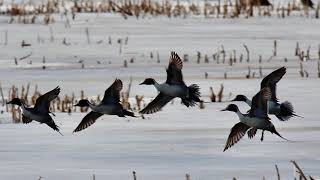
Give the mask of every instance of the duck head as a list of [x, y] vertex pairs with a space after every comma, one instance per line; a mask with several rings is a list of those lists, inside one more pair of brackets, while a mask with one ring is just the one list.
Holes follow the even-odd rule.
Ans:
[[231, 101], [241, 101], [246, 102], [247, 101], [247, 97], [243, 95], [238, 95]]
[[80, 100], [76, 105], [73, 106], [85, 107], [88, 107], [89, 105], [89, 101], [85, 99]]
[[139, 84], [142, 85], [153, 85], [157, 82], [152, 78], [148, 78], [146, 79], [141, 83]]
[[8, 104], [12, 104], [20, 106], [22, 105], [22, 103], [21, 99], [17, 98], [14, 98], [10, 101], [6, 103]]
[[233, 104], [230, 104], [224, 109], [220, 111], [227, 111], [238, 112], [239, 110], [237, 105]]

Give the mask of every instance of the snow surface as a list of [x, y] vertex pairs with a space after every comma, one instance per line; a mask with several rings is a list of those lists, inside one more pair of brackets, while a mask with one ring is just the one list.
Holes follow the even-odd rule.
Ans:
[[[236, 94], [244, 94], [251, 97], [259, 90], [260, 79], [244, 79], [249, 65], [258, 75], [258, 68], [262, 65], [264, 75], [281, 66], [288, 66], [288, 72], [278, 85], [278, 96], [281, 101], [290, 100], [294, 105], [295, 111], [305, 118], [294, 118], [287, 122], [280, 122], [271, 116], [279, 132], [285, 137], [295, 142], [287, 142], [266, 132], [264, 143], [260, 141], [260, 132], [252, 141], [245, 137], [228, 151], [222, 152], [231, 127], [239, 121], [234, 113], [220, 112], [229, 102], [206, 104], [206, 109], [188, 108], [181, 105], [178, 99], [164, 108], [161, 112], [141, 118], [122, 118], [111, 116], [103, 116], [91, 127], [77, 134], [71, 133], [85, 114], [75, 113], [71, 115], [56, 113], [55, 119], [61, 128], [64, 137], [39, 123], [23, 124], [10, 124], [10, 114], [0, 114], [0, 120], [7, 123], [0, 124], [0, 179], [37, 179], [40, 175], [49, 180], [71, 179], [88, 180], [94, 173], [97, 179], [117, 180], [122, 179], [132, 179], [131, 171], [136, 171], [140, 180], [172, 180], [183, 179], [186, 173], [191, 174], [192, 179], [230, 179], [234, 177], [247, 180], [261, 178], [276, 179], [274, 164], [278, 165], [282, 176], [286, 179], [293, 178], [293, 169], [290, 160], [296, 160], [306, 173], [320, 178], [320, 140], [319, 106], [317, 104], [320, 99], [320, 80], [317, 76], [317, 54], [320, 36], [320, 20], [299, 17], [282, 19], [274, 18], [230, 19], [207, 19], [194, 17], [186, 19], [150, 18], [137, 20], [133, 18], [124, 21], [120, 16], [106, 15], [80, 14], [71, 24], [71, 28], [65, 28], [64, 20], [56, 16], [57, 23], [47, 26], [40, 24], [33, 25], [7, 24], [8, 17], [0, 17], [0, 76], [5, 95], [13, 84], [20, 86], [29, 82], [33, 85], [37, 84], [42, 92], [49, 90], [58, 85], [62, 87], [61, 96], [75, 92], [78, 97], [81, 89], [89, 96], [101, 95], [115, 78], [123, 79], [126, 90], [130, 77], [134, 78], [131, 95], [143, 95], [148, 98], [154, 97], [157, 92], [153, 87], [137, 85], [146, 77], [153, 77], [160, 81], [165, 81], [165, 71], [170, 51], [177, 51], [179, 55], [189, 54], [190, 62], [184, 64], [184, 77], [187, 84], [196, 83], [200, 85], [204, 100], [208, 101], [209, 87], [213, 86], [216, 93], [223, 82], [225, 89], [224, 100], [228, 101]], [[238, 59], [241, 52], [246, 59], [244, 43], [250, 48], [251, 62], [232, 65], [212, 63], [212, 56], [222, 44], [227, 52], [227, 62], [233, 49], [237, 51]], [[296, 42], [300, 42], [300, 46], [305, 52], [310, 44], [311, 61], [304, 62], [304, 67], [309, 73], [310, 78], [299, 78], [299, 61], [294, 55]], [[196, 51], [210, 54], [210, 64], [196, 64]], [[278, 40], [278, 55], [269, 62], [266, 62], [272, 54], [274, 40]], [[128, 37], [128, 45], [124, 45], [120, 55], [117, 39]], [[20, 58], [31, 52], [32, 57], [19, 61], [18, 67], [14, 63], [14, 57]], [[123, 69], [123, 61], [135, 57], [135, 63]], [[156, 63], [156, 58], [150, 59], [150, 51], [155, 56], [159, 52], [161, 63]], [[85, 27], [89, 28], [91, 43], [87, 43]], [[249, 108], [245, 104], [237, 103], [243, 113]], [[22, 39], [33, 46], [20, 48]], [[8, 45], [4, 45], [4, 31], [8, 31]], [[42, 70], [42, 59], [45, 55], [47, 70]], [[53, 31], [55, 42], [50, 42], [50, 27]], [[83, 60], [86, 68], [82, 70], [78, 60]], [[258, 63], [259, 54], [263, 56], [263, 64]], [[70, 46], [61, 45], [65, 37]], [[45, 41], [40, 44], [36, 41], [38, 36]], [[108, 36], [112, 37], [113, 45], [108, 44]], [[208, 72], [209, 78], [204, 80], [204, 72]], [[223, 79], [224, 72], [228, 73], [228, 80]], [[286, 56], [290, 62], [283, 62]], [[101, 44], [95, 43], [103, 39]], [[32, 65], [27, 64], [31, 59]], [[102, 63], [96, 64], [97, 59]]]

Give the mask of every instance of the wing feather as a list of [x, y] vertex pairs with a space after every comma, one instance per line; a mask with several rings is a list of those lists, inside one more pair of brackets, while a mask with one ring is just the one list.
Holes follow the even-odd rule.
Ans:
[[248, 138], [251, 139], [256, 135], [257, 129], [256, 128], [252, 128], [248, 131], [247, 135], [248, 133]]
[[150, 114], [160, 111], [162, 108], [163, 107], [175, 97], [173, 97], [164, 95], [163, 93], [159, 93], [156, 98], [147, 105], [144, 109], [139, 112], [142, 114]]
[[272, 72], [263, 79], [261, 83], [261, 89], [266, 88], [264, 87], [269, 87], [271, 90], [272, 95], [271, 100], [276, 102], [278, 101], [276, 95], [276, 88], [277, 84], [282, 78], [286, 73], [286, 68], [284, 67], [282, 67]]
[[122, 90], [123, 86], [123, 84], [121, 80], [120, 79], [116, 79], [112, 85], [105, 91], [104, 97], [102, 101], [103, 102], [106, 104], [111, 104], [120, 102], [120, 91]]
[[262, 89], [252, 98], [252, 103], [251, 108], [249, 112], [250, 117], [255, 117], [266, 118], [270, 119], [268, 117], [268, 102], [271, 98], [271, 92], [270, 88], [266, 87]]
[[37, 111], [43, 113], [49, 113], [50, 103], [53, 100], [58, 97], [59, 94], [61, 90], [59, 86], [54, 89], [50, 91], [39, 97], [36, 101], [34, 108]]
[[85, 116], [77, 127], [73, 132], [78, 132], [82, 130], [87, 128], [96, 122], [97, 119], [103, 115], [103, 114], [96, 112], [92, 111], [90, 112]]
[[166, 83], [169, 84], [184, 84], [183, 79], [182, 71], [181, 71], [183, 67], [183, 64], [181, 59], [176, 52], [171, 52], [171, 54], [169, 64], [167, 69], [166, 70], [167, 74], [167, 78]]
[[247, 125], [241, 122], [240, 122], [236, 124], [232, 127], [232, 128], [228, 137], [225, 147], [223, 151], [225, 151], [229, 148], [233, 146], [235, 144], [245, 135], [247, 131], [250, 127]]

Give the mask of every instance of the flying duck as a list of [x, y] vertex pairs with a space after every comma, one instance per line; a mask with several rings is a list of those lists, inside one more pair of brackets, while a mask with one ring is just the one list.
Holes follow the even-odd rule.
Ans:
[[229, 135], [225, 146], [224, 151], [231, 147], [235, 144], [247, 133], [250, 139], [254, 137], [258, 129], [262, 129], [262, 135], [261, 140], [263, 140], [264, 131], [269, 131], [273, 134], [275, 134], [283, 139], [288, 140], [283, 137], [276, 131], [275, 127], [268, 116], [268, 101], [272, 96], [271, 89], [267, 87], [260, 90], [252, 99], [252, 104], [251, 108], [247, 114], [242, 114], [238, 109], [237, 105], [233, 104], [228, 105], [226, 108], [221, 111], [230, 111], [234, 112], [238, 115], [240, 122], [233, 126]]
[[123, 107], [120, 103], [120, 91], [121, 91], [123, 87], [123, 83], [120, 79], [116, 79], [112, 85], [105, 91], [104, 97], [100, 103], [100, 104], [96, 105], [92, 104], [87, 100], [81, 100], [74, 106], [85, 107], [90, 107], [92, 111], [87, 114], [73, 132], [77, 132], [82, 130], [85, 129], [90, 126], [101, 116], [105, 114], [110, 115], [116, 115], [120, 117], [131, 116], [131, 117], [135, 117], [134, 113], [126, 110]]
[[[286, 68], [285, 67], [281, 67], [268, 75], [262, 80], [261, 85], [261, 89], [266, 88], [264, 87], [269, 87], [271, 91], [271, 98], [268, 103], [268, 113], [276, 116], [279, 120], [284, 121], [290, 120], [289, 119], [294, 116], [299, 116], [294, 113], [293, 105], [290, 102], [286, 101], [280, 104], [276, 96], [276, 87], [278, 82], [279, 82], [286, 72]], [[250, 106], [251, 106], [251, 102], [246, 96], [242, 95], [237, 95], [235, 99], [231, 100], [234, 101], [241, 101], [245, 102]]]
[[31, 108], [27, 107], [25, 103], [20, 99], [18, 98], [14, 98], [9, 102], [6, 103], [9, 104], [19, 105], [22, 111], [22, 122], [26, 124], [32, 122], [32, 120], [34, 120], [38, 122], [47, 124], [50, 127], [54, 130], [58, 132], [62, 135], [60, 131], [58, 126], [57, 126], [52, 118], [49, 114], [51, 113], [49, 109], [50, 107], [50, 102], [56, 98], [59, 95], [60, 91], [60, 87], [56, 87], [56, 88], [50, 91], [39, 97], [38, 98], [33, 108]]
[[153, 101], [148, 104], [145, 108], [140, 111], [141, 114], [149, 114], [154, 113], [159, 111], [169, 102], [176, 97], [181, 98], [183, 104], [188, 107], [190, 106], [194, 106], [197, 102], [201, 102], [200, 97], [200, 89], [198, 85], [194, 84], [187, 86], [183, 80], [183, 76], [181, 71], [183, 66], [182, 61], [176, 52], [171, 52], [171, 56], [169, 62], [168, 68], [166, 70], [167, 74], [167, 78], [166, 82], [161, 84], [157, 83], [154, 79], [150, 78], [145, 79], [140, 85], [152, 85], [160, 92]]

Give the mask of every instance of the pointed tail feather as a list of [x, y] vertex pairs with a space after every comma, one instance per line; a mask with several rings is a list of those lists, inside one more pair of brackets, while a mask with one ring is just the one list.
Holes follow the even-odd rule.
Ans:
[[285, 138], [281, 135], [279, 135], [281, 134], [277, 132], [275, 128], [273, 128], [271, 132], [271, 133], [275, 134], [281, 138], [287, 141], [294, 142]]
[[63, 135], [60, 131], [59, 126], [57, 126], [53, 120], [49, 123], [45, 123], [54, 130], [56, 131], [63, 136]]
[[297, 115], [296, 115], [294, 111], [294, 109], [292, 103], [291, 103], [287, 101], [286, 101], [282, 103], [281, 102], [280, 109], [280, 113], [281, 114], [277, 115], [278, 119], [280, 119], [282, 121], [286, 121], [290, 119], [290, 118], [295, 116], [300, 117], [302, 117]]
[[200, 93], [200, 88], [197, 84], [193, 84], [188, 87], [189, 95], [188, 93], [188, 98], [186, 98], [182, 99], [182, 103], [188, 107], [190, 106], [194, 106], [197, 102], [201, 102], [200, 97], [201, 96]]

